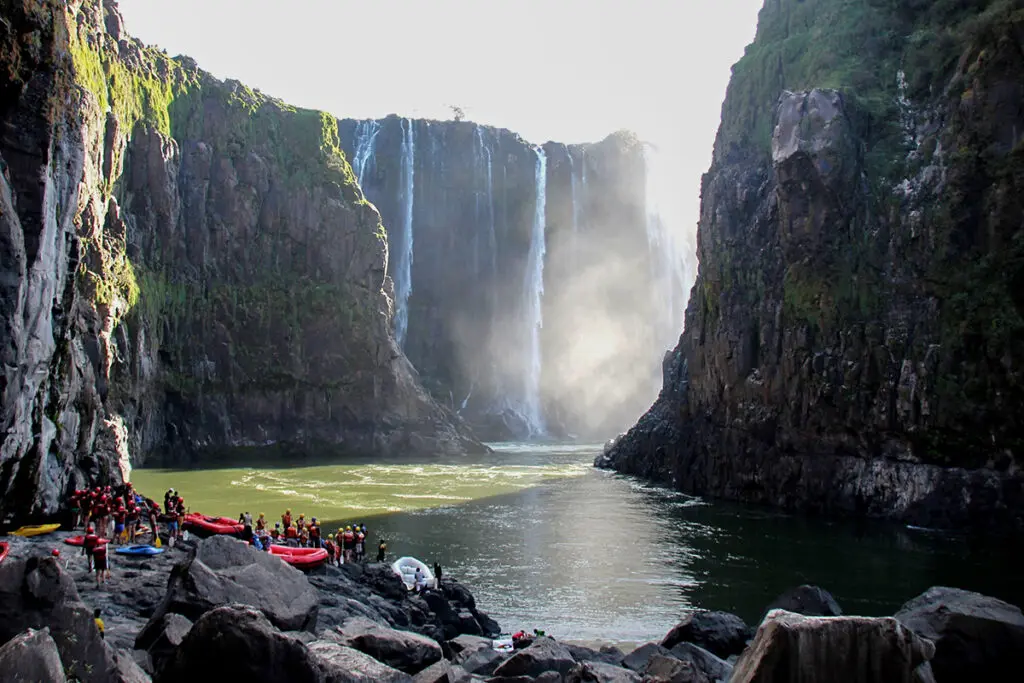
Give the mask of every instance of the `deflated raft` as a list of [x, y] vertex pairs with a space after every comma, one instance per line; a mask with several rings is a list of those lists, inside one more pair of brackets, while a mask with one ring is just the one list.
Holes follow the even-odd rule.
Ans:
[[277, 556], [285, 562], [299, 569], [309, 569], [317, 567], [323, 564], [328, 558], [327, 550], [322, 548], [296, 548], [279, 545], [271, 545], [269, 552], [274, 555]]

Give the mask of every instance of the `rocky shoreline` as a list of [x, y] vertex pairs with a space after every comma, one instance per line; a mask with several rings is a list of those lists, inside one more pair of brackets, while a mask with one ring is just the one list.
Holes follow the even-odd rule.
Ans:
[[[0, 564], [0, 681], [156, 682], [231, 678], [258, 681], [378, 681], [526, 683], [533, 681], [663, 682], [760, 681], [961, 681], [967, 676], [993, 677], [1010, 669], [1024, 641], [1024, 616], [1017, 607], [976, 593], [938, 586], [907, 602], [893, 618], [842, 616], [841, 608], [825, 590], [807, 585], [794, 589], [767, 606], [764, 619], [756, 630], [731, 613], [699, 610], [689, 613], [659, 642], [644, 643], [627, 654], [612, 645], [589, 647], [539, 636], [528, 645], [505, 653], [491, 646], [501, 627], [479, 610], [469, 589], [447, 578], [438, 589], [411, 596], [385, 563], [322, 568], [305, 574], [232, 538], [222, 537], [182, 543], [151, 559], [126, 559], [115, 554], [113, 578], [98, 587], [78, 549], [62, 544], [64, 533], [28, 539], [10, 537], [11, 555]], [[106, 626], [102, 637], [92, 617], [97, 607]]]

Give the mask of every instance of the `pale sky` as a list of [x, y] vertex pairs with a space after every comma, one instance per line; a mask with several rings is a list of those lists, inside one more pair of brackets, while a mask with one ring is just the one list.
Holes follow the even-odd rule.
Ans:
[[753, 37], [759, 0], [341, 0], [119, 0], [128, 31], [145, 42], [165, 48], [171, 55], [187, 54], [219, 78], [234, 78], [297, 106], [327, 110], [339, 117], [381, 117], [391, 113], [428, 118], [451, 118], [447, 104], [461, 105], [473, 121], [509, 128], [534, 143], [596, 141], [623, 127], [662, 147], [673, 170], [662, 182], [674, 196], [661, 198], [664, 206], [675, 202], [681, 230], [692, 230], [698, 216], [700, 175], [707, 169], [730, 69]]

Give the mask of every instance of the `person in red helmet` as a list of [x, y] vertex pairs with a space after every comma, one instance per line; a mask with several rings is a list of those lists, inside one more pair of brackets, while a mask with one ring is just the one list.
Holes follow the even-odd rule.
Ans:
[[87, 558], [88, 569], [91, 573], [93, 569], [93, 551], [99, 544], [99, 537], [95, 532], [95, 528], [90, 525], [86, 530], [86, 535], [83, 544], [83, 553]]

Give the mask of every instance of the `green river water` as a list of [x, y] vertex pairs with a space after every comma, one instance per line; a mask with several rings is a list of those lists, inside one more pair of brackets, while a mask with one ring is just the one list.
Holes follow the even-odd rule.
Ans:
[[368, 524], [371, 552], [381, 536], [388, 541], [390, 559], [406, 554], [443, 565], [445, 573], [462, 581], [474, 592], [479, 606], [508, 630], [539, 628], [561, 638], [637, 642], [662, 637], [688, 608], [723, 609], [756, 623], [769, 600], [788, 587], [811, 582], [831, 590], [847, 613], [886, 615], [931, 585], [951, 585], [983, 592], [1020, 604], [1024, 603], [1024, 577], [1017, 569], [1017, 544], [996, 539], [977, 539], [879, 523], [847, 523], [793, 516], [760, 508], [704, 501], [590, 467], [600, 446], [493, 444], [495, 454], [439, 460], [429, 463], [362, 461], [294, 466], [260, 461], [260, 468], [236, 465], [190, 470], [138, 469], [132, 475], [137, 488], [158, 501], [168, 488], [177, 488], [192, 511], [235, 517], [245, 511], [277, 521], [285, 508], [319, 518], [327, 530], [352, 521]]

